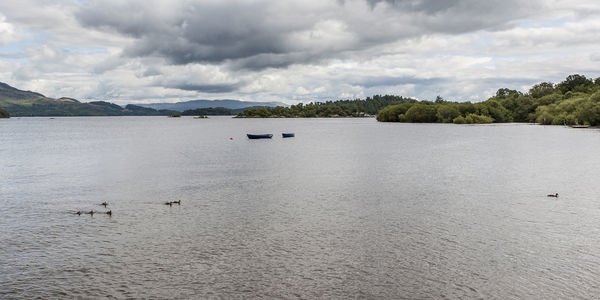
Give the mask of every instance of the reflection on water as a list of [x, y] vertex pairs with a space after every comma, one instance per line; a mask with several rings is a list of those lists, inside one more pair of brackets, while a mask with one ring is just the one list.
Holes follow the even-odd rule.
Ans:
[[[432, 124], [383, 124], [371, 119], [234, 119], [217, 116], [209, 119], [146, 117], [93, 118], [16, 118], [0, 121], [0, 298], [64, 297], [251, 298], [425, 298], [593, 298], [600, 294], [600, 252], [599, 227], [600, 131], [526, 125], [472, 126]], [[245, 133], [274, 133], [272, 140], [247, 140]], [[110, 211], [114, 214], [75, 215], [72, 211]], [[281, 132], [296, 132], [295, 138], [281, 139]], [[546, 198], [546, 194], [560, 192], [560, 198]], [[181, 206], [163, 204], [181, 199]]]

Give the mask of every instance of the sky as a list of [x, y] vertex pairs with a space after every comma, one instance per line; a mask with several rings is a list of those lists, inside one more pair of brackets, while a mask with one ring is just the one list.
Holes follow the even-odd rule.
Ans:
[[253, 0], [1, 0], [0, 5], [0, 81], [21, 89], [36, 91], [53, 98], [70, 97], [85, 101], [109, 101], [117, 104], [185, 101], [195, 99], [236, 99], [248, 101], [278, 101], [289, 103], [363, 98], [377, 94], [389, 94], [432, 100], [438, 95], [453, 101], [484, 101], [502, 87], [525, 92], [534, 84], [546, 81], [558, 83], [571, 74], [581, 74], [591, 78], [600, 77], [600, 3], [596, 0], [567, 1], [557, 0]]

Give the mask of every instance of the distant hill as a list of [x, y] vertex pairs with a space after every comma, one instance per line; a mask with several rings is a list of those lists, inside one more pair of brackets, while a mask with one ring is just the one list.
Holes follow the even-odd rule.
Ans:
[[215, 109], [212, 113], [227, 114], [232, 115], [237, 114], [247, 109], [261, 107], [287, 106], [286, 104], [278, 102], [254, 102], [234, 100], [197, 100], [173, 103], [160, 103], [137, 105], [129, 104], [124, 107], [108, 102], [102, 101], [96, 101], [84, 103], [72, 98], [65, 97], [57, 99], [47, 97], [37, 92], [20, 90], [0, 81], [0, 109], [5, 109], [12, 117], [25, 116], [135, 116], [161, 115], [168, 116], [174, 113], [201, 108], [222, 108], [217, 112]]
[[118, 105], [109, 102], [99, 101], [84, 103], [72, 98], [65, 98], [53, 99], [36, 92], [20, 90], [0, 81], [0, 108], [9, 112], [11, 116], [15, 117], [22, 116], [112, 116], [135, 115], [171, 115], [175, 111], [163, 110], [159, 110], [132, 105], [128, 105], [124, 108]]
[[277, 106], [288, 107], [287, 104], [280, 102], [256, 102], [227, 99], [221, 100], [194, 100], [182, 102], [170, 103], [139, 104], [139, 106], [157, 109], [162, 109], [173, 110], [182, 112], [188, 110], [194, 110], [200, 108], [224, 108], [234, 110], [243, 109], [251, 107], [275, 107]]

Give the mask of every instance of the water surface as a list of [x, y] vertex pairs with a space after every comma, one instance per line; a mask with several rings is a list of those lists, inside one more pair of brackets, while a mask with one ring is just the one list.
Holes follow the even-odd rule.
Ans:
[[[529, 125], [466, 125], [377, 123], [374, 119], [233, 119], [219, 116], [208, 119], [149, 117], [89, 117], [85, 118], [12, 118], [0, 122], [0, 298], [105, 297], [128, 298], [443, 298], [593, 298], [600, 294], [600, 184], [600, 131]], [[114, 215], [74, 215], [77, 210], [107, 211], [99, 203], [107, 201]], [[273, 140], [247, 140], [245, 133], [274, 133]], [[280, 132], [296, 132], [296, 138], [281, 139]], [[180, 199], [182, 205], [167, 206], [162, 203]], [[558, 199], [545, 196], [557, 192], [561, 195]]]

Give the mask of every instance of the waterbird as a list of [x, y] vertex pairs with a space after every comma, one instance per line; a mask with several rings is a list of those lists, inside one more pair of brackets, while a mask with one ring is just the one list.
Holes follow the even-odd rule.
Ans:
[[172, 206], [173, 202], [166, 202], [163, 204], [167, 205]]
[[553, 194], [548, 194], [547, 197], [553, 197], [558, 198], [559, 196], [559, 194], [557, 193]]
[[83, 213], [81, 211], [77, 211], [76, 213], [75, 211], [75, 214], [80, 215]]
[[93, 209], [92, 211], [91, 209], [88, 213], [88, 214], [93, 215], [94, 213]]
[[112, 216], [112, 211], [110, 210], [106, 212], [107, 215]]
[[176, 200], [178, 201], [172, 201], [173, 204], [177, 204], [180, 205], [181, 204], [181, 200]]
[[107, 207], [108, 203], [107, 202], [103, 202], [99, 205], [101, 205], [105, 207]]

